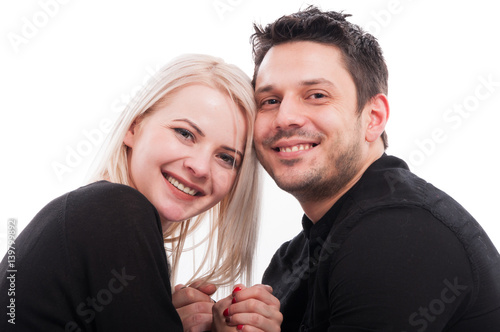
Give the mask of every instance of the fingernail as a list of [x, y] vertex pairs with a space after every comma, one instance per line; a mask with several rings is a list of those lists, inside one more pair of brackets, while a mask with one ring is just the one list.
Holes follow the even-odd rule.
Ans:
[[223, 314], [225, 317], [229, 316], [228, 308], [226, 308], [223, 313]]
[[241, 324], [239, 325], [237, 325], [237, 330], [241, 330], [240, 331], [243, 329], [243, 325]]
[[232, 302], [233, 304], [236, 303], [236, 298], [233, 297]]
[[242, 288], [240, 287], [235, 287], [232, 294], [233, 294], [233, 297], [235, 293], [242, 290]]

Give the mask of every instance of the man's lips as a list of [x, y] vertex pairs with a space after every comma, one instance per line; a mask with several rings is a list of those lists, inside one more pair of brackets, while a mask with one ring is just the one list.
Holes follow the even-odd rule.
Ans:
[[320, 144], [320, 140], [314, 140], [296, 137], [297, 138], [292, 138], [282, 139], [278, 140], [271, 145], [271, 149], [277, 152], [282, 153], [289, 153], [309, 150], [315, 147]]
[[281, 146], [277, 146], [272, 149], [278, 152], [287, 152], [287, 153], [291, 152], [295, 152], [309, 150], [318, 145], [319, 144], [311, 143], [300, 143], [300, 144]]

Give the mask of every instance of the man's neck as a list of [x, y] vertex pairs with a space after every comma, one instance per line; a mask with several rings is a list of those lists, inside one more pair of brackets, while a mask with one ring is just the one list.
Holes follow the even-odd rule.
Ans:
[[365, 172], [370, 165], [377, 160], [383, 155], [384, 151], [382, 150], [372, 154], [364, 161], [362, 166], [358, 172], [352, 178], [342, 189], [338, 191], [332, 196], [321, 200], [317, 200], [299, 201], [306, 216], [314, 223], [320, 220], [340, 198], [356, 184]]

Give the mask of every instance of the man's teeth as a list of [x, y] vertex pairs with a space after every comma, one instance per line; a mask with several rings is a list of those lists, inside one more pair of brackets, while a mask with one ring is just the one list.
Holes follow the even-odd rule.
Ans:
[[290, 147], [280, 147], [279, 150], [281, 152], [293, 152], [305, 150], [311, 149], [314, 146], [311, 144], [300, 144]]
[[169, 182], [178, 189], [182, 191], [187, 194], [191, 195], [192, 196], [196, 195], [197, 191], [186, 186], [181, 183], [174, 178], [168, 175], [167, 180]]

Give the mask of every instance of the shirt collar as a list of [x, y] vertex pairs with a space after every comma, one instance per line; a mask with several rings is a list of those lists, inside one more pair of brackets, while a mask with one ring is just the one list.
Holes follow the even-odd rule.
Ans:
[[323, 217], [314, 224], [304, 213], [302, 220], [302, 224], [304, 233], [309, 240], [312, 237], [322, 236], [322, 238], [326, 238], [345, 201], [348, 196], [359, 196], [370, 195], [370, 191], [378, 188], [372, 188], [370, 178], [382, 170], [390, 168], [398, 168], [409, 169], [406, 163], [400, 159], [383, 153], [383, 155], [369, 166], [359, 181], [337, 201]]

